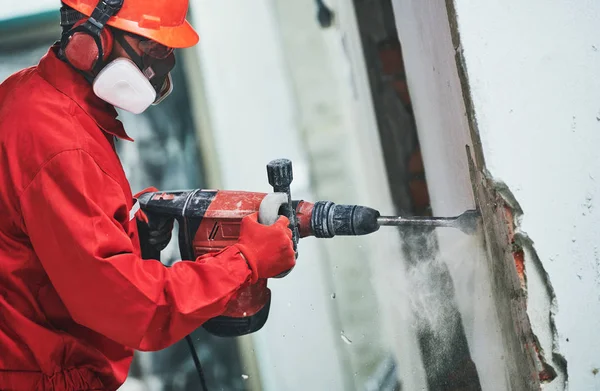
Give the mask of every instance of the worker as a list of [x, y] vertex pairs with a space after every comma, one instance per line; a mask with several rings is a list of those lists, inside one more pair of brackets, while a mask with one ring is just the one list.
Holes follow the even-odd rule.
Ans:
[[[134, 350], [156, 351], [174, 344], [212, 318], [223, 313], [228, 302], [240, 287], [283, 273], [294, 266], [295, 259], [288, 219], [282, 217], [272, 226], [259, 225], [256, 214], [243, 218], [239, 242], [218, 253], [166, 267], [157, 260], [142, 260], [139, 242], [146, 243], [138, 234], [138, 219], [144, 221], [115, 151], [115, 138], [129, 140], [114, 106], [137, 114], [166, 98], [172, 88], [169, 75], [175, 63], [173, 49], [194, 46], [199, 36], [186, 20], [188, 0], [63, 0], [61, 11], [62, 39], [50, 48], [38, 65], [18, 72], [0, 85], [0, 390], [22, 391], [43, 390], [116, 390], [126, 380]], [[160, 250], [170, 238], [172, 223], [149, 221], [151, 243]]]

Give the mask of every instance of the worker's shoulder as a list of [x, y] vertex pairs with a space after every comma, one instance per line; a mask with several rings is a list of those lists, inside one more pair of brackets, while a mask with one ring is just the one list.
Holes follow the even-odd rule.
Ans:
[[15, 73], [0, 85], [0, 137], [9, 131], [14, 132], [17, 128], [19, 132], [33, 131], [41, 135], [42, 131], [37, 129], [59, 129], [68, 124], [73, 108], [74, 102], [68, 97], [55, 88], [42, 78], [34, 67]]
[[99, 148], [95, 147], [90, 135], [76, 118], [80, 114], [81, 110], [73, 100], [55, 88], [39, 75], [35, 68], [29, 68], [13, 75], [0, 85], [0, 149], [6, 152], [6, 161], [9, 166], [18, 167], [19, 174], [26, 178], [31, 178], [45, 164], [54, 157], [66, 151], [82, 150], [93, 156], [98, 155]]
[[[0, 143], [14, 143], [13, 148], [30, 148], [36, 145], [51, 154], [68, 149], [86, 149], [91, 141], [89, 132], [77, 118], [85, 114], [75, 101], [48, 82], [41, 76], [35, 66], [16, 73], [0, 85]], [[96, 124], [91, 120], [92, 126]]]

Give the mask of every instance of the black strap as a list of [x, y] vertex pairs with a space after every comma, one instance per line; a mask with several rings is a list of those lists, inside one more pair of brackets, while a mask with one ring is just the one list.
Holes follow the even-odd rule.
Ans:
[[101, 32], [110, 18], [118, 13], [122, 7], [124, 0], [100, 0], [89, 19], [84, 23], [89, 30], [95, 34], [100, 35]]
[[[89, 23], [88, 28], [95, 33], [99, 34], [110, 18], [118, 13], [122, 7], [123, 3], [123, 0], [101, 0], [98, 4], [89, 18], [85, 23]], [[71, 26], [83, 19], [88, 17], [86, 15], [68, 6], [63, 5], [60, 10], [61, 19], [60, 23], [61, 27]]]
[[63, 6], [60, 10], [61, 21], [60, 24], [61, 27], [67, 27], [72, 26], [76, 23], [87, 16], [72, 8], [67, 6]]
[[126, 33], [118, 30], [114, 32], [114, 36], [116, 40], [121, 46], [134, 63], [135, 63], [142, 72], [144, 71], [144, 66], [143, 61], [141, 57], [129, 43], [125, 38]]

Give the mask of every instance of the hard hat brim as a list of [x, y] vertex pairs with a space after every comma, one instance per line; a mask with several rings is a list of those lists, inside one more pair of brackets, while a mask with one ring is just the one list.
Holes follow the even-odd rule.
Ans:
[[[135, 21], [123, 18], [117, 14], [108, 20], [107, 25], [135, 34], [151, 39], [166, 46], [173, 48], [187, 48], [195, 45], [199, 42], [199, 37], [197, 33], [186, 19], [183, 24], [175, 26], [166, 26], [162, 25], [159, 19], [156, 23], [152, 24], [152, 17], [145, 21]], [[62, 0], [65, 4], [88, 16], [92, 14], [94, 7], [86, 2], [81, 0], [80, 1], [72, 0]]]
[[156, 29], [144, 28], [140, 28], [138, 23], [117, 18], [112, 18], [107, 24], [113, 27], [139, 35], [153, 40], [168, 47], [175, 48], [187, 48], [196, 45], [199, 41], [199, 37], [197, 33], [187, 20], [182, 25], [173, 27], [168, 27], [162, 26]]

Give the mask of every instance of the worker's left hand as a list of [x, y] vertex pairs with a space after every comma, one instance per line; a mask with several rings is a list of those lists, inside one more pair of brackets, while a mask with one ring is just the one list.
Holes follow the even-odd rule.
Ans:
[[[147, 216], [148, 220], [147, 224], [142, 221], [138, 220], [138, 226], [146, 224], [147, 238], [144, 238], [155, 250], [159, 252], [165, 249], [171, 240], [174, 223], [174, 218], [169, 218], [154, 216]], [[142, 239], [142, 235], [140, 235], [140, 242]]]
[[[140, 210], [135, 214], [137, 221], [138, 231], [142, 253], [142, 258], [147, 259], [155, 259], [159, 258], [159, 253], [166, 248], [170, 241], [172, 236], [172, 232], [175, 219], [156, 215], [147, 214]], [[134, 196], [136, 199], [143, 194], [150, 192], [158, 192], [158, 189], [152, 187], [142, 191]]]

